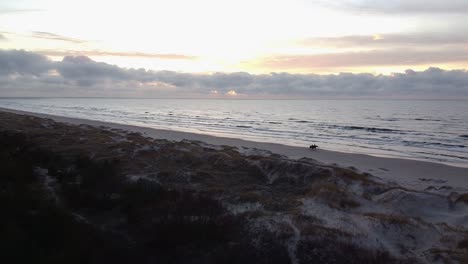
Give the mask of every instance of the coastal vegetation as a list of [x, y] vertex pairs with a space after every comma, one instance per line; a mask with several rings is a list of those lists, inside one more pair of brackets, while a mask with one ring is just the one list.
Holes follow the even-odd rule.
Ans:
[[404, 210], [403, 203], [428, 201], [437, 205], [447, 198], [427, 192], [415, 192], [358, 172], [354, 169], [325, 165], [309, 159], [292, 160], [266, 151], [244, 154], [229, 146], [211, 146], [202, 142], [186, 141], [176, 142], [145, 137], [138, 133], [101, 127], [71, 125], [46, 119], [1, 112], [0, 117], [0, 203], [3, 215], [0, 219], [0, 257], [8, 262], [71, 263], [415, 263], [431, 261], [462, 262], [468, 259], [467, 226], [460, 222], [435, 219], [430, 216], [450, 212], [455, 215], [466, 209], [466, 194], [458, 195], [451, 209], [431, 208], [432, 212]]

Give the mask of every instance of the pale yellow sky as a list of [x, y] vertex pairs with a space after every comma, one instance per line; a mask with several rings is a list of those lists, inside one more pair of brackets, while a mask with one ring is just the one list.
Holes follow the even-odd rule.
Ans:
[[[44, 54], [55, 60], [60, 60], [66, 55], [86, 55], [95, 60], [128, 67], [189, 72], [228, 72], [245, 71], [253, 73], [283, 72], [304, 73], [362, 72], [381, 73], [401, 72], [408, 68], [423, 69], [434, 66], [450, 69], [468, 67], [468, 38], [463, 37], [463, 20], [468, 18], [465, 6], [439, 12], [441, 1], [427, 1], [419, 10], [413, 6], [379, 4], [393, 1], [377, 1], [372, 5], [365, 5], [370, 1], [248, 1], [244, 0], [228, 1], [211, 0], [189, 1], [174, 0], [170, 1], [107, 1], [7, 0], [0, 3], [0, 49], [23, 49]], [[450, 7], [452, 1], [444, 1]], [[431, 4], [438, 8], [431, 10]], [[460, 4], [459, 0], [452, 4]]]

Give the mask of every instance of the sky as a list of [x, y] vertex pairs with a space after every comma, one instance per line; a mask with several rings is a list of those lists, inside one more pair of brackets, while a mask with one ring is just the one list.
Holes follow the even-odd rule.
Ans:
[[225, 0], [113, 1], [3, 0], [0, 4], [0, 96], [126, 96], [235, 98], [325, 98], [330, 97], [353, 98], [467, 98], [468, 38], [468, 0], [311, 0], [229, 1]]

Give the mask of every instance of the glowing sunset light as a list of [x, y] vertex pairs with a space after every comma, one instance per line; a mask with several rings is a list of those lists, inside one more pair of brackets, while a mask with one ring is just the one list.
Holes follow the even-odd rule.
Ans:
[[238, 95], [236, 91], [234, 90], [229, 90], [226, 94], [230, 96], [237, 96]]
[[[0, 6], [0, 45], [1, 49], [23, 49], [40, 53], [58, 61], [68, 55], [85, 55], [97, 60], [126, 67], [194, 72], [224, 72], [247, 71], [258, 73], [266, 73], [274, 71], [286, 71], [306, 73], [324, 73], [345, 71], [362, 72], [362, 67], [373, 67], [373, 72], [386, 72], [386, 68], [410, 68], [425, 65], [452, 65], [465, 68], [468, 60], [454, 60], [455, 55], [440, 59], [441, 43], [445, 38], [453, 53], [466, 54], [466, 23], [458, 23], [468, 16], [455, 8], [450, 8], [451, 12], [441, 12], [439, 20], [427, 19], [438, 11], [427, 7], [440, 4], [430, 0], [419, 13], [403, 5], [387, 5], [380, 1], [367, 7], [365, 1], [245, 1], [222, 1], [204, 0], [195, 2], [178, 0], [174, 1], [94, 1], [66, 2], [54, 0], [26, 1], [5, 1]], [[428, 61], [405, 63], [397, 60], [392, 63], [366, 63], [362, 65], [357, 62], [351, 66], [329, 66], [331, 61], [336, 61], [336, 53], [346, 57], [357, 52], [373, 52], [398, 53], [400, 48], [405, 49], [419, 39], [420, 50], [425, 50]], [[309, 67], [298, 60], [289, 61], [290, 65], [276, 67], [263, 58], [283, 58], [289, 56], [307, 59], [324, 53], [321, 59], [327, 67]], [[382, 47], [366, 47], [366, 36], [375, 43], [381, 43]], [[309, 41], [308, 48], [294, 44], [308, 39], [317, 39], [315, 43]], [[402, 12], [398, 17], [385, 12], [389, 7], [392, 12]], [[464, 4], [456, 2], [462, 11]], [[431, 62], [432, 53], [437, 59]]]
[[384, 39], [384, 38], [382, 35], [376, 34], [374, 35], [373, 36], [373, 40], [377, 40], [375, 41], [380, 40]]
[[[90, 86], [129, 87], [137, 86], [168, 90], [172, 87], [174, 92], [181, 92], [180, 87], [194, 87], [191, 92], [181, 96], [222, 97], [251, 96], [250, 88], [257, 93], [275, 97], [290, 97], [290, 87], [302, 82], [302, 76], [278, 80], [280, 75], [269, 75], [274, 73], [333, 75], [344, 73], [370, 73], [378, 79], [379, 74], [404, 73], [409, 69], [424, 72], [431, 68], [438, 68], [447, 71], [468, 69], [468, 23], [468, 2], [464, 1], [413, 0], [405, 1], [321, 0], [313, 1], [298, 0], [286, 1], [209, 0], [191, 1], [176, 0], [172, 1], [95, 1], [23, 0], [19, 1], [3, 1], [0, 5], [0, 51], [4, 52], [4, 61], [0, 62], [12, 68], [4, 71], [10, 77], [23, 74], [17, 66], [27, 59], [36, 60], [39, 68], [30, 66], [24, 74], [41, 75], [50, 71], [55, 72], [55, 77], [68, 80], [44, 80], [38, 83], [61, 90], [66, 85]], [[84, 68], [100, 78], [84, 80], [76, 75], [86, 72]], [[85, 62], [63, 60], [79, 56], [90, 58]], [[278, 83], [286, 82], [280, 90], [273, 88]], [[323, 82], [312, 86], [329, 85]], [[227, 87], [236, 87], [235, 92]], [[32, 65], [32, 60], [25, 65]]]

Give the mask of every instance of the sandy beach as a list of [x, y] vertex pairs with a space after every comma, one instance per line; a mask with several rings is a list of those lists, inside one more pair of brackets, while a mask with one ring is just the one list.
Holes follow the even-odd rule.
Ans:
[[211, 145], [225, 145], [237, 147], [242, 152], [251, 151], [255, 149], [260, 150], [265, 150], [282, 155], [292, 159], [299, 159], [304, 157], [313, 159], [325, 164], [336, 165], [346, 168], [354, 168], [363, 173], [368, 173], [376, 177], [416, 190], [429, 190], [446, 192], [450, 191], [464, 192], [468, 191], [468, 168], [458, 167], [435, 163], [404, 159], [379, 157], [367, 155], [340, 152], [321, 149], [311, 150], [306, 146], [302, 147], [289, 146], [281, 144], [257, 142], [233, 138], [221, 137], [177, 131], [158, 129], [121, 124], [74, 118], [22, 111], [2, 108], [1, 111], [28, 115], [52, 119], [56, 121], [75, 125], [84, 124], [99, 127], [106, 127], [131, 131], [140, 133], [145, 136], [151, 137], [157, 139], [164, 139], [176, 141], [187, 140], [201, 141]]
[[[207, 251], [212, 259], [239, 256], [235, 263], [305, 263], [318, 258], [335, 263], [349, 263], [349, 255], [353, 256], [354, 263], [465, 263], [468, 255], [468, 194], [464, 181], [467, 169], [415, 161], [383, 158], [254, 142], [179, 132], [5, 110], [0, 112], [0, 162], [2, 170], [1, 186], [8, 186], [2, 194], [8, 202], [6, 222], [15, 224], [14, 230], [27, 230], [33, 223], [17, 221], [22, 218], [34, 223], [42, 218], [48, 219], [36, 228], [48, 230], [41, 233], [64, 232], [53, 223], [67, 223], [67, 230], [86, 229], [85, 233], [77, 231], [78, 245], [61, 245], [65, 251], [76, 252], [81, 250], [88, 252], [98, 244], [107, 245], [111, 252], [121, 252], [128, 260], [114, 259], [113, 263], [139, 259], [145, 264], [154, 258], [177, 257], [182, 264], [194, 257], [187, 248], [198, 247], [202, 237], [210, 236], [197, 256], [202, 264]], [[95, 258], [116, 254], [99, 251], [85, 256]], [[34, 232], [31, 237], [38, 239], [49, 239]], [[95, 241], [94, 236], [100, 237], [104, 242]], [[165, 246], [171, 243], [180, 247]], [[10, 240], [17, 236], [12, 232]]]

